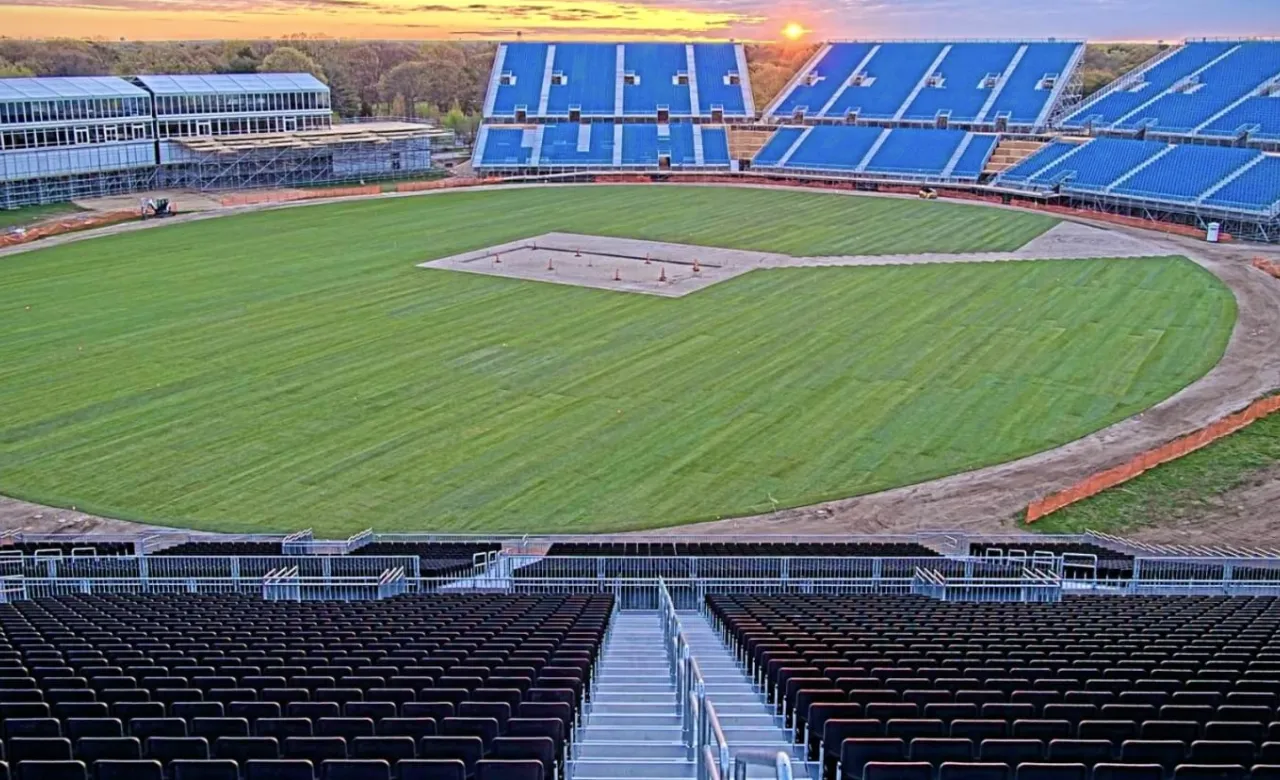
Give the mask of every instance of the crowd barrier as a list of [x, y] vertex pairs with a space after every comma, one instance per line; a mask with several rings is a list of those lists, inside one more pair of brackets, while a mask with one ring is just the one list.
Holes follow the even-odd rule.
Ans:
[[139, 212], [134, 210], [122, 210], [82, 215], [60, 220], [47, 222], [22, 230], [0, 235], [0, 248], [23, 244], [57, 235], [111, 225], [140, 218]]
[[1280, 280], [1280, 263], [1271, 262], [1261, 257], [1255, 257], [1252, 262], [1252, 266]]
[[1237, 432], [1255, 421], [1280, 410], [1280, 394], [1258, 400], [1245, 409], [1215, 422], [1193, 433], [1142, 453], [1125, 463], [1095, 474], [1071, 487], [1033, 502], [1028, 506], [1025, 523], [1030, 524], [1058, 510], [1128, 481], [1157, 466], [1180, 458], [1230, 434]]

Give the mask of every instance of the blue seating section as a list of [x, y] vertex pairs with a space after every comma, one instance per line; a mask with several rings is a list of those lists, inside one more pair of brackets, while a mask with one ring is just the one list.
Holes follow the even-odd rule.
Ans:
[[702, 126], [702, 141], [704, 157], [704, 163], [708, 165], [722, 165], [726, 166], [730, 164], [730, 155], [728, 143], [727, 132], [724, 128]]
[[1252, 131], [1251, 139], [1267, 141], [1280, 141], [1280, 95], [1263, 97], [1251, 97], [1214, 121], [1202, 130], [1200, 134], [1208, 136], [1233, 138], [1237, 136], [1242, 128], [1247, 127]]
[[803, 169], [850, 172], [855, 172], [884, 130], [877, 127], [845, 126], [841, 125], [822, 125], [809, 128], [799, 145], [783, 167]]
[[654, 44], [635, 43], [624, 46], [624, 73], [633, 75], [636, 83], [623, 85], [623, 114], [628, 115], [655, 115], [659, 107], [665, 107], [674, 115], [687, 115], [691, 113], [690, 87], [687, 81], [683, 84], [676, 83], [679, 72], [688, 74], [688, 62], [685, 46], [681, 44], [658, 43]]
[[952, 121], [976, 121], [993, 90], [984, 88], [984, 83], [989, 75], [1000, 76], [1012, 60], [1019, 47], [1016, 43], [997, 43], [984, 45], [954, 45], [935, 73], [943, 77], [939, 84], [924, 87], [910, 104], [903, 115], [903, 119], [932, 121], [941, 111], [949, 112]]
[[[502, 61], [495, 64], [498, 71], [493, 77], [498, 78], [491, 115], [512, 116], [518, 107], [524, 107], [531, 116], [538, 110], [548, 47], [545, 43], [522, 43], [502, 45]], [[503, 84], [501, 78], [504, 74], [513, 83]]]
[[[714, 108], [721, 108], [726, 116], [744, 117], [751, 113], [747, 111], [748, 75], [740, 72], [740, 65], [746, 61], [744, 57], [740, 58], [741, 49], [738, 44], [693, 44], [695, 55], [695, 73], [697, 82], [700, 110], [703, 115], [709, 115]], [[738, 74], [740, 83], [730, 84], [730, 74]]]
[[1115, 193], [1178, 201], [1195, 200], [1228, 175], [1237, 170], [1258, 156], [1259, 152], [1247, 149], [1210, 147], [1194, 145], [1179, 145], [1114, 189]]
[[1280, 215], [1280, 157], [1265, 155], [1257, 149], [1180, 144], [1112, 138], [1097, 138], [1082, 144], [1059, 141], [1049, 144], [999, 177], [999, 185], [1043, 189], [1057, 185], [1065, 194], [1109, 194], [1189, 207], [1203, 205], [1273, 217]]
[[1062, 157], [1073, 152], [1080, 144], [1063, 142], [1054, 142], [1044, 146], [1018, 164], [1002, 173], [999, 178], [999, 182], [1015, 184], [1025, 182], [1033, 177], [1037, 172], [1054, 164]]
[[964, 151], [952, 172], [951, 176], [956, 179], [976, 181], [980, 176], [997, 145], [999, 140], [999, 136], [988, 134], [973, 134], [969, 145]]
[[[600, 170], [634, 168], [658, 168], [662, 156], [668, 157], [672, 168], [713, 167], [728, 169], [730, 162], [727, 133], [724, 127], [700, 125], [684, 122], [665, 124], [592, 122], [588, 123], [556, 123], [525, 127], [490, 125], [483, 127], [476, 167], [492, 169], [523, 169], [580, 167]], [[695, 128], [701, 128], [702, 159], [699, 163]], [[536, 160], [533, 153], [540, 132], [541, 142]], [[619, 134], [621, 148], [615, 151]]]
[[1280, 208], [1280, 157], [1264, 156], [1262, 160], [1205, 199], [1205, 204], [1227, 208], [1242, 209], [1258, 209], [1274, 215]]
[[1034, 43], [1004, 42], [938, 43], [839, 43], [828, 45], [782, 95], [769, 115], [786, 119], [802, 108], [807, 117], [842, 118], [857, 110], [858, 120], [889, 120], [934, 121], [940, 112], [949, 112], [952, 123], [994, 123], [999, 114], [1007, 117], [1011, 125], [1035, 126], [1067, 78], [1084, 44], [1049, 42]]
[[778, 129], [758, 152], [753, 159], [753, 165], [760, 167], [771, 167], [776, 166], [791, 147], [804, 132], [806, 128], [791, 126]]
[[[568, 43], [556, 44], [552, 72], [553, 83], [549, 87], [546, 116], [568, 116], [571, 108], [578, 107], [583, 116], [615, 116], [616, 73], [617, 67], [616, 57], [617, 49], [616, 44]], [[554, 83], [555, 74], [563, 74], [565, 84]]]
[[891, 131], [865, 169], [870, 173], [877, 173], [940, 176], [952, 156], [968, 134], [962, 130], [896, 129]]
[[623, 139], [622, 164], [626, 166], [643, 166], [652, 167], [658, 165], [658, 126], [654, 124], [625, 124], [623, 128]]
[[[611, 166], [613, 162], [614, 131], [611, 123], [594, 123], [587, 125], [573, 123], [544, 125], [540, 162], [545, 166]], [[585, 149], [579, 148], [584, 126], [586, 130], [588, 143]]]
[[1167, 150], [1167, 145], [1159, 142], [1145, 142], [1106, 138], [1101, 138], [1080, 147], [1078, 152], [1061, 159], [1030, 181], [1048, 184], [1067, 182], [1073, 190], [1094, 191], [1103, 190], [1137, 167]]
[[1039, 117], [1045, 114], [1051, 104], [1055, 91], [1045, 87], [1047, 78], [1053, 77], [1055, 86], [1064, 84], [1069, 77], [1073, 61], [1078, 54], [1082, 54], [1083, 44], [1071, 42], [1048, 42], [1029, 45], [1025, 53], [984, 119], [989, 123], [1003, 114], [1009, 114], [1009, 125], [1027, 125], [1038, 126]]
[[[942, 130], [911, 128], [892, 129], [849, 125], [819, 125], [808, 128], [781, 127], [753, 159], [753, 166], [844, 173], [865, 173], [872, 176], [900, 176], [904, 178], [951, 178], [973, 181], [978, 179], [997, 142], [997, 136], [971, 133], [961, 130]], [[799, 139], [799, 144], [793, 154], [783, 163], [782, 158]]]
[[532, 151], [532, 131], [527, 131], [523, 128], [485, 127], [480, 130], [484, 137], [483, 154], [478, 164], [482, 166], [523, 166], [530, 162]]
[[893, 119], [920, 82], [929, 74], [928, 69], [944, 48], [941, 43], [903, 43], [882, 45], [864, 69], [867, 79], [862, 86], [847, 86], [832, 106], [831, 113], [835, 116], [843, 116], [852, 110], [857, 110], [859, 119]]
[[1144, 127], [1151, 131], [1178, 135], [1234, 137], [1244, 125], [1258, 125], [1259, 139], [1280, 138], [1280, 111], [1269, 101], [1278, 99], [1261, 95], [1262, 88], [1273, 82], [1280, 70], [1280, 41], [1213, 41], [1189, 43], [1145, 71], [1130, 77], [1131, 83], [1083, 105], [1064, 121], [1064, 127], [1077, 128], [1091, 124], [1097, 129], [1132, 131]]
[[[567, 117], [572, 106], [579, 108], [583, 117], [655, 117], [660, 106], [666, 108], [672, 117], [710, 116], [713, 109], [723, 110], [726, 117], [747, 117], [750, 101], [747, 74], [739, 73], [743, 62], [740, 44], [629, 43], [516, 43], [501, 44], [491, 83], [490, 105], [485, 117], [514, 117], [518, 108], [523, 108], [529, 118]], [[541, 101], [545, 90], [545, 109]], [[697, 105], [692, 104], [696, 91]]]

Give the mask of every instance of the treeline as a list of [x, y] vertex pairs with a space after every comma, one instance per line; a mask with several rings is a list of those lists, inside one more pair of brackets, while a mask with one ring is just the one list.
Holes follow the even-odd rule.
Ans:
[[[58, 39], [39, 41], [0, 38], [0, 76], [67, 76], [104, 74], [311, 72], [331, 87], [335, 112], [349, 116], [415, 116], [445, 120], [465, 135], [480, 110], [496, 46], [493, 42], [436, 42], [348, 41], [300, 36], [268, 41], [162, 42], [106, 42]], [[746, 48], [756, 105], [765, 106], [815, 52], [819, 44], [789, 43], [781, 44], [747, 44]], [[1090, 44], [1082, 69], [1087, 95], [1157, 54], [1160, 44]]]
[[0, 76], [55, 76], [285, 72], [310, 72], [331, 86], [334, 111], [345, 116], [443, 116], [452, 109], [464, 115], [479, 113], [496, 46], [492, 43], [355, 41], [295, 37], [274, 41], [159, 42], [107, 42], [72, 40], [32, 41], [0, 38]]

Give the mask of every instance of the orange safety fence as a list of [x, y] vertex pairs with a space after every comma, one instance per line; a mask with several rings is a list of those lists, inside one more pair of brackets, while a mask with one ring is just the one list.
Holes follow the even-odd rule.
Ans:
[[1244, 410], [1221, 419], [1193, 433], [1142, 453], [1123, 464], [1095, 474], [1067, 489], [1032, 502], [1028, 507], [1025, 522], [1030, 524], [1054, 512], [1128, 481], [1157, 466], [1180, 458], [1241, 429], [1260, 419], [1280, 410], [1280, 394], [1257, 400]]
[[379, 185], [365, 185], [363, 186], [302, 190], [282, 190], [246, 193], [224, 196], [218, 200], [223, 207], [256, 205], [318, 199], [378, 195], [383, 192]]
[[1271, 262], [1264, 258], [1260, 257], [1255, 257], [1252, 262], [1252, 266], [1280, 280], [1280, 263]]
[[426, 181], [413, 181], [396, 184], [396, 192], [404, 193], [478, 186], [501, 184], [504, 180], [500, 177], [489, 177], [485, 178], [451, 178]]
[[0, 236], [0, 248], [22, 244], [57, 235], [91, 229], [133, 220], [139, 218], [139, 212], [135, 210], [103, 212], [47, 222], [19, 231]]

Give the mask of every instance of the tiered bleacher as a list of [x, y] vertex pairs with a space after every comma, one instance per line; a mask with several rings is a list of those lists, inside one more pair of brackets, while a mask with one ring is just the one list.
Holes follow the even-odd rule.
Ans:
[[1175, 207], [1216, 210], [1273, 219], [1280, 214], [1280, 158], [1255, 149], [1182, 144], [1114, 138], [1056, 140], [997, 177], [996, 184], [1035, 190], [1054, 190], [1069, 194], [1107, 195]]
[[1273, 598], [1072, 598], [1058, 604], [995, 604], [945, 603], [914, 597], [749, 596], [709, 595], [709, 608], [748, 667], [828, 780], [1167, 780], [1259, 780], [1280, 776], [1280, 602]]
[[794, 119], [906, 124], [954, 124], [985, 129], [1032, 131], [1045, 127], [1081, 58], [1085, 45], [1080, 42], [1032, 41], [938, 42], [836, 42], [823, 46], [767, 110], [765, 116], [785, 121]]
[[729, 144], [722, 122], [749, 119], [755, 112], [741, 44], [627, 43], [507, 43], [499, 45], [486, 99], [485, 121], [478, 134], [472, 164], [479, 169], [547, 172], [595, 170], [729, 169]]
[[1063, 128], [1132, 134], [1138, 132], [1184, 137], [1204, 137], [1280, 143], [1280, 40], [1241, 40], [1237, 41], [1191, 41], [1163, 52], [1154, 61], [1123, 77], [1075, 110], [1062, 123]]
[[931, 181], [977, 182], [997, 145], [998, 135], [964, 131], [911, 128], [887, 128], [846, 125], [814, 125], [809, 127], [789, 126], [780, 128], [756, 155], [752, 164], [754, 169], [771, 169], [802, 173], [849, 175]]
[[112, 597], [80, 596], [0, 605], [0, 721], [4, 724], [0, 776], [26, 780], [390, 780], [547, 780], [564, 776], [565, 762], [613, 608], [611, 596], [429, 595], [355, 604], [326, 601], [310, 603], [267, 602], [254, 597], [129, 595]]
[[498, 47], [487, 96], [485, 118], [532, 119], [622, 118], [697, 117], [719, 120], [723, 117], [750, 117], [754, 112], [742, 46], [733, 44], [633, 43], [502, 43]]

